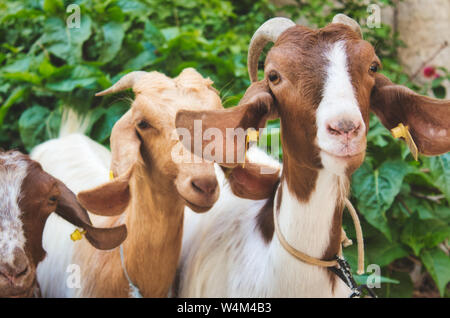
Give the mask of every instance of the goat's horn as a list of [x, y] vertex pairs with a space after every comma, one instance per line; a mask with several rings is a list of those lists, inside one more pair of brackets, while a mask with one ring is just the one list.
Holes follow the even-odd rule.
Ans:
[[95, 96], [103, 96], [109, 94], [118, 92], [132, 87], [141, 76], [147, 73], [148, 72], [140, 71], [135, 71], [125, 75], [111, 87], [95, 94]]
[[338, 14], [336, 15], [335, 15], [332, 21], [332, 23], [340, 23], [348, 26], [354, 31], [359, 34], [360, 38], [364, 38], [363, 37], [362, 31], [359, 24], [355, 20], [351, 18], [346, 15], [342, 14]]
[[248, 57], [248, 69], [251, 81], [253, 82], [257, 81], [258, 61], [261, 53], [266, 44], [270, 42], [274, 42], [275, 43], [279, 36], [287, 29], [295, 25], [295, 23], [289, 19], [281, 17], [277, 17], [269, 20], [260, 26], [254, 34], [252, 38], [249, 46]]

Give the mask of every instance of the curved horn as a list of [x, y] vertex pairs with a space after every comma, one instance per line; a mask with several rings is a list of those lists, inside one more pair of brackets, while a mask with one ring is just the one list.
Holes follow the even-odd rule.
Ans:
[[340, 23], [348, 26], [354, 31], [359, 34], [359, 35], [362, 40], [363, 36], [362, 31], [359, 24], [353, 19], [343, 14], [338, 14], [336, 15], [335, 15], [332, 21], [332, 23]]
[[270, 19], [260, 26], [254, 34], [250, 42], [248, 54], [248, 69], [251, 81], [252, 82], [257, 81], [257, 74], [258, 60], [261, 53], [266, 44], [270, 42], [274, 42], [275, 43], [279, 36], [287, 29], [295, 25], [295, 23], [289, 19], [281, 17], [278, 17]]
[[135, 71], [125, 75], [111, 87], [95, 94], [95, 96], [103, 96], [109, 94], [118, 92], [132, 87], [141, 76], [147, 73], [148, 72], [140, 71]]

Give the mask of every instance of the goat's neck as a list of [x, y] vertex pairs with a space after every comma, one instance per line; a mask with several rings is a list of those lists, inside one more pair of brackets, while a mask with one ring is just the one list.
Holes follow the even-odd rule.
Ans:
[[[278, 191], [276, 203], [274, 207], [277, 215], [282, 233], [291, 245], [297, 249], [315, 258], [329, 260], [339, 252], [340, 245], [343, 202], [348, 186], [348, 179], [344, 176], [340, 176], [324, 170], [314, 170], [304, 167], [291, 165], [283, 168], [283, 176]], [[300, 262], [284, 251], [280, 252], [283, 248], [277, 238], [274, 243], [282, 265], [284, 261]], [[307, 269], [313, 271], [307, 274], [321, 275], [334, 286], [334, 277], [327, 278], [327, 270], [319, 271], [313, 269], [314, 265], [308, 265]], [[295, 265], [291, 268], [300, 268]], [[303, 264], [302, 268], [307, 265]]]
[[134, 284], [138, 286], [143, 295], [149, 297], [165, 297], [174, 277], [181, 248], [184, 208], [183, 203], [174, 194], [173, 190], [168, 192], [169, 184], [156, 184], [153, 178], [148, 175], [144, 168], [136, 170], [130, 184], [132, 193], [132, 200], [126, 212], [126, 224], [128, 228], [128, 237], [124, 244], [125, 264], [130, 277]]

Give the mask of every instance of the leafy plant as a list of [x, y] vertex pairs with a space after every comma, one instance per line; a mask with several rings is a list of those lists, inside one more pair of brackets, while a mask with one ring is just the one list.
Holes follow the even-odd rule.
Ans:
[[[296, 4], [277, 8], [267, 0], [147, 0], [109, 0], [105, 1], [85, 0], [23, 0], [0, 2], [0, 124], [0, 146], [6, 149], [17, 148], [26, 152], [48, 138], [57, 136], [62, 106], [69, 106], [82, 113], [90, 113], [93, 122], [87, 132], [94, 140], [107, 145], [112, 126], [129, 107], [128, 93], [104, 98], [94, 97], [95, 93], [108, 87], [123, 75], [134, 70], [156, 70], [175, 77], [183, 68], [193, 67], [212, 79], [219, 90], [225, 107], [236, 105], [249, 84], [246, 65], [248, 44], [253, 33], [264, 21], [281, 11], [314, 27], [324, 27], [336, 13], [344, 13], [358, 20], [362, 26], [365, 39], [372, 43], [383, 63], [383, 73], [395, 82], [409, 87], [423, 94], [432, 93], [439, 98], [445, 98], [446, 92], [442, 83], [450, 78], [446, 68], [436, 68], [438, 75], [422, 86], [414, 84], [398, 62], [397, 49], [404, 45], [390, 27], [368, 28], [365, 22], [369, 14], [365, 0], [295, 0]], [[435, 158], [421, 157], [416, 163], [403, 142], [393, 139], [377, 118], [371, 116], [366, 161], [352, 177], [352, 201], [360, 214], [366, 242], [366, 264], [377, 264], [381, 267], [382, 283], [381, 295], [389, 297], [409, 297], [420, 288], [429, 276], [441, 296], [449, 295], [450, 265], [448, 254], [448, 239], [450, 235], [450, 157], [449, 153]], [[65, 9], [72, 3], [79, 5], [81, 15], [80, 28], [68, 28], [65, 20], [72, 14]], [[356, 246], [343, 250], [353, 269], [356, 269]], [[356, 237], [349, 217], [344, 216], [344, 227], [350, 237]], [[394, 0], [379, 0], [380, 5], [395, 5]], [[268, 147], [274, 138], [279, 138], [279, 134], [271, 134], [268, 140]], [[270, 127], [279, 128], [279, 121], [269, 122]], [[417, 280], [417, 270], [423, 280]], [[356, 277], [361, 283], [366, 277]], [[281, 152], [273, 155], [283, 157]]]

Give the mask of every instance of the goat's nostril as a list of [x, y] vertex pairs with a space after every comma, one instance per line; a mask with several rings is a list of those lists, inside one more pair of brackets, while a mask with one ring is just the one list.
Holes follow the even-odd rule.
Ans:
[[191, 181], [191, 184], [195, 191], [196, 191], [203, 194], [213, 194], [218, 186], [216, 178], [200, 178]]
[[18, 270], [15, 276], [15, 278], [19, 278], [26, 275], [28, 272], [29, 268], [27, 265], [23, 270], [19, 271], [21, 270]]
[[342, 120], [338, 122], [338, 130], [342, 133], [346, 134], [351, 132], [354, 131], [356, 126], [355, 125], [353, 121], [349, 120]]
[[356, 123], [352, 120], [348, 120], [344, 119], [327, 125], [327, 130], [330, 134], [335, 135], [348, 135], [352, 133], [358, 133], [361, 127], [361, 123], [354, 124]]
[[327, 128], [328, 132], [333, 135], [339, 135], [342, 133], [339, 130], [334, 128], [330, 125], [328, 125]]
[[7, 265], [5, 266], [1, 266], [0, 275], [7, 279], [9, 281], [14, 284], [19, 280], [24, 277], [26, 277], [29, 272], [29, 267], [27, 266], [24, 268], [13, 268]]
[[191, 185], [194, 189], [195, 190], [198, 192], [202, 192], [200, 193], [204, 192], [201, 188], [201, 187], [196, 184], [197, 183], [193, 181], [192, 180]]

